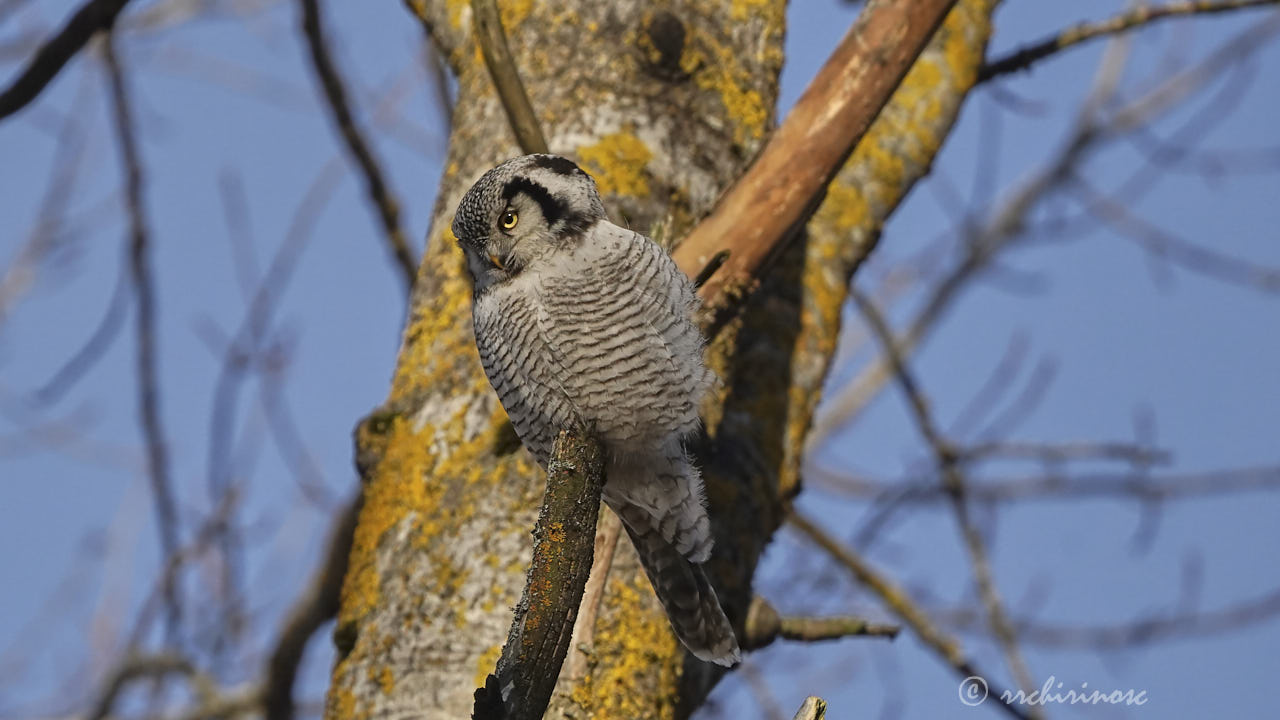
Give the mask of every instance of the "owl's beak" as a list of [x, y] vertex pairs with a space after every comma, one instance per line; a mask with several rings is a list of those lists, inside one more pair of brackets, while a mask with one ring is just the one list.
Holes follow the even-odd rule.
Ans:
[[491, 238], [485, 251], [486, 256], [491, 264], [498, 269], [507, 272], [519, 271], [520, 259], [514, 253], [522, 238], [500, 237], [502, 238]]

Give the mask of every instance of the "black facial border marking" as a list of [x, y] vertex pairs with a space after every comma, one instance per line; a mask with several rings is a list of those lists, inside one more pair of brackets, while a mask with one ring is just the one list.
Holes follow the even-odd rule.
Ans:
[[533, 159], [533, 164], [537, 167], [548, 170], [557, 174], [568, 176], [579, 174], [586, 174], [575, 163], [560, 155], [535, 155]]
[[538, 204], [549, 227], [553, 225], [568, 212], [565, 204], [554, 198], [544, 186], [522, 177], [517, 177], [508, 181], [504, 187], [502, 197], [508, 203], [518, 194], [522, 193], [528, 196]]
[[507, 203], [518, 194], [524, 193], [539, 205], [548, 227], [554, 229], [560, 237], [567, 240], [578, 238], [592, 226], [593, 222], [586, 214], [571, 211], [567, 205], [556, 198], [542, 185], [523, 177], [516, 177], [507, 182], [502, 193], [503, 198]]

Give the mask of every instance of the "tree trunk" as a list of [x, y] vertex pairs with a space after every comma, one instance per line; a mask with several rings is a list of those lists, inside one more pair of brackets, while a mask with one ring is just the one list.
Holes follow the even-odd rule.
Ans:
[[[335, 637], [339, 652], [326, 717], [469, 717], [474, 691], [493, 670], [524, 583], [545, 475], [520, 446], [480, 367], [471, 331], [469, 283], [449, 225], [458, 198], [485, 169], [520, 153], [471, 32], [470, 9], [465, 1], [410, 0], [460, 82], [449, 154], [388, 401], [357, 428], [357, 460], [365, 486]], [[552, 151], [571, 157], [595, 177], [614, 221], [669, 239], [682, 237], [748, 163], [773, 125], [785, 19], [783, 0], [560, 1], [511, 0], [500, 4], [510, 45]], [[959, 3], [845, 167], [803, 237], [780, 258], [740, 316], [717, 335], [707, 355], [724, 383], [703, 408], [707, 432], [694, 449], [706, 479], [717, 544], [709, 570], [731, 619], [742, 628], [758, 558], [781, 520], [783, 504], [797, 492], [802, 443], [834, 348], [849, 278], [874, 245], [881, 225], [915, 181], [927, 171], [981, 65], [994, 0]], [[699, 705], [720, 675], [715, 667], [688, 658], [674, 637], [627, 540], [618, 543], [599, 606], [579, 619], [592, 618], [592, 648], [580, 677], [562, 677], [547, 717], [683, 718]]]

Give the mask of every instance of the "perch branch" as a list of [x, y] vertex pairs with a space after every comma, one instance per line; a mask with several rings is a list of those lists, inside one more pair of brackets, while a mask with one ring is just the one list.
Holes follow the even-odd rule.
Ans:
[[376, 208], [390, 249], [407, 288], [412, 288], [416, 275], [417, 263], [410, 250], [400, 222], [399, 205], [388, 186], [382, 168], [355, 122], [341, 77], [330, 55], [324, 38], [319, 0], [300, 0], [302, 15], [302, 29], [307, 42], [313, 64], [338, 130], [364, 176], [369, 198]]
[[518, 143], [525, 153], [549, 153], [547, 143], [537, 119], [525, 88], [521, 80], [505, 36], [496, 0], [471, 0], [476, 40], [479, 44], [487, 67]]
[[688, 276], [699, 277], [703, 268], [724, 249], [731, 250], [720, 269], [707, 279], [700, 292], [713, 327], [736, 300], [749, 293], [762, 271], [818, 207], [829, 184], [886, 103], [949, 10], [955, 0], [921, 0], [909, 3], [871, 0], [750, 167], [723, 196], [712, 213], [693, 229], [672, 255]]
[[601, 492], [604, 483], [603, 452], [598, 442], [579, 431], [562, 431], [557, 438], [548, 468], [547, 487], [540, 515], [533, 531], [533, 555], [524, 590], [494, 674], [489, 674], [484, 687], [476, 690], [473, 720], [538, 720], [545, 712], [569, 647], [575, 621], [592, 565]]
[[979, 71], [978, 82], [982, 83], [999, 76], [1029, 69], [1034, 64], [1067, 48], [1103, 37], [1122, 33], [1164, 19], [1175, 17], [1219, 13], [1279, 4], [1280, 0], [1229, 0], [1211, 1], [1199, 1], [1175, 2], [1156, 7], [1138, 7], [1104, 21], [1078, 24], [1040, 41], [1030, 44], [986, 64]]
[[0, 119], [13, 114], [34, 100], [61, 70], [70, 59], [85, 46], [96, 32], [111, 27], [128, 0], [92, 0], [80, 8], [60, 31], [40, 48], [22, 72], [0, 95]]

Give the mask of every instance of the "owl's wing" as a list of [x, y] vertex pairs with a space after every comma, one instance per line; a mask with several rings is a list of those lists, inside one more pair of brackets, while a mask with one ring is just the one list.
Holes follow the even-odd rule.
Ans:
[[473, 313], [473, 325], [480, 358], [486, 373], [518, 435], [540, 464], [544, 466], [549, 459], [556, 434], [571, 425], [578, 414], [558, 378], [563, 374], [537, 325], [537, 310], [526, 295], [501, 288], [477, 297]]

